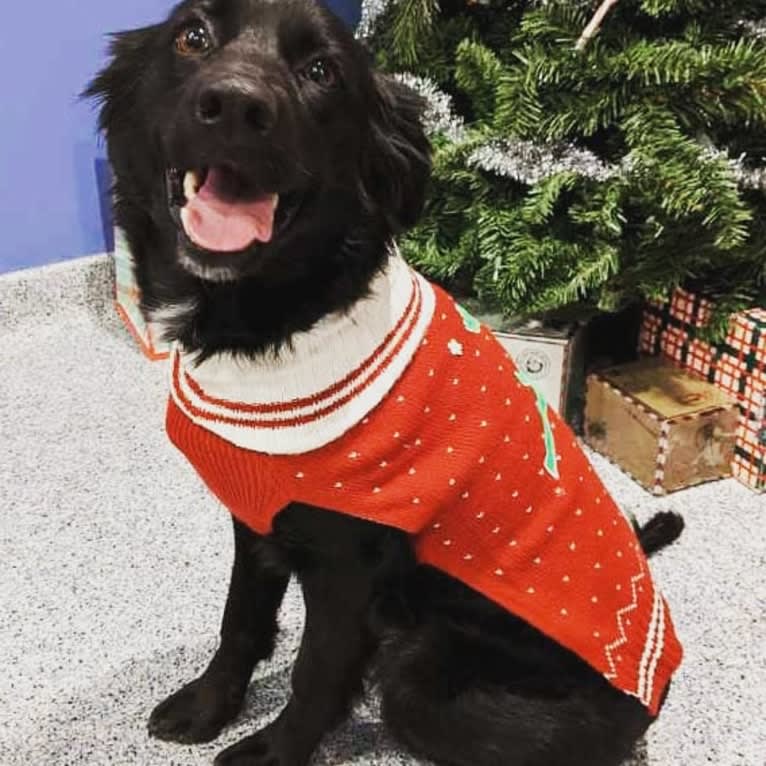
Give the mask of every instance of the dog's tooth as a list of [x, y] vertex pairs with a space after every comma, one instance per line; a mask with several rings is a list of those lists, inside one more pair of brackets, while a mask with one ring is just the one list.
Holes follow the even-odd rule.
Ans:
[[187, 171], [184, 177], [183, 188], [187, 201], [191, 201], [197, 194], [199, 185], [199, 178], [196, 172], [192, 171]]

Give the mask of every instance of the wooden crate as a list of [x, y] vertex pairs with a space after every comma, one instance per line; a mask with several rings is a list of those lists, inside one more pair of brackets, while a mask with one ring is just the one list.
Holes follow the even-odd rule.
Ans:
[[732, 469], [734, 477], [756, 492], [766, 492], [766, 308], [756, 307], [731, 315], [727, 335], [715, 346], [708, 342], [700, 335], [709, 321], [714, 305], [709, 299], [699, 294], [677, 288], [667, 301], [650, 301], [645, 308], [639, 343], [641, 353], [664, 356], [681, 368], [715, 385], [738, 401], [740, 417]]
[[588, 377], [585, 416], [585, 440], [595, 449], [608, 457], [643, 486], [655, 494], [662, 494], [704, 482], [730, 476], [739, 414], [736, 401], [716, 387], [691, 375], [660, 358], [651, 358], [599, 371]]

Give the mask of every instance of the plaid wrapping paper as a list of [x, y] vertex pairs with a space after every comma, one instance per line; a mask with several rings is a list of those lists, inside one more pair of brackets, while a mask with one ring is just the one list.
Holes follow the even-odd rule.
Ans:
[[669, 312], [671, 316], [683, 324], [696, 328], [702, 328], [707, 324], [712, 314], [713, 304], [708, 299], [677, 287], [672, 297], [669, 306]]
[[686, 358], [686, 366], [689, 371], [709, 381], [712, 373], [714, 378], [716, 361], [718, 359], [716, 347], [695, 338], [689, 342]]
[[705, 297], [678, 288], [668, 302], [650, 301], [645, 311], [639, 338], [640, 352], [650, 355], [661, 355], [671, 360], [677, 365], [716, 385], [739, 402], [741, 422], [733, 471], [736, 477], [755, 490], [766, 490], [766, 459], [765, 452], [766, 416], [766, 309], [756, 308], [733, 315], [726, 338], [721, 344], [714, 346], [699, 338], [699, 332], [709, 320], [714, 304]]
[[743, 396], [746, 406], [740, 406], [740, 416], [735, 447], [735, 454], [732, 466], [732, 475], [748, 486], [761, 491], [766, 490], [766, 370], [756, 370], [747, 379]]
[[744, 413], [748, 419], [761, 422], [766, 421], [766, 370], [761, 370], [753, 373], [748, 379], [745, 386], [743, 399], [748, 403]]
[[140, 291], [134, 278], [132, 256], [122, 231], [116, 228], [115, 233], [114, 260], [115, 264], [115, 304], [117, 312], [145, 355], [152, 360], [166, 359], [169, 355], [169, 349], [167, 345], [157, 340], [152, 327], [146, 320], [140, 309]]
[[660, 335], [663, 328], [663, 317], [661, 311], [655, 311], [662, 308], [661, 304], [650, 303], [644, 313], [640, 330], [639, 339], [639, 349], [642, 353], [652, 355], [658, 355], [661, 344]]
[[757, 365], [759, 359], [762, 370], [766, 368], [766, 309], [755, 308], [745, 312], [733, 315], [726, 343], [733, 349], [743, 354], [748, 358], [752, 356], [753, 363]]
[[662, 332], [660, 336], [660, 340], [664, 355], [682, 366], [686, 366], [684, 364], [690, 339], [689, 333], [680, 327], [668, 326]]
[[762, 490], [766, 489], [766, 420], [756, 421], [742, 416], [737, 430], [735, 452], [732, 468], [732, 475], [747, 486]]

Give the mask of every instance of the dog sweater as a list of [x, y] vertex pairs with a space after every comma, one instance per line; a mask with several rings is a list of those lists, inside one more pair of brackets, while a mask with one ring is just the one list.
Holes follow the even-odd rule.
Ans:
[[369, 297], [358, 302], [349, 313], [326, 318], [276, 355], [247, 360], [223, 354], [198, 364], [179, 347], [171, 356], [171, 390], [166, 423], [169, 436], [232, 515], [260, 534], [268, 534], [279, 511], [294, 500], [409, 532], [418, 561], [444, 571], [503, 606], [584, 659], [616, 687], [640, 700], [655, 716], [668, 683], [683, 656], [665, 601], [653, 584], [645, 556], [631, 526], [603, 487], [571, 430], [524, 379], [490, 331], [394, 253], [385, 272], [374, 281]]

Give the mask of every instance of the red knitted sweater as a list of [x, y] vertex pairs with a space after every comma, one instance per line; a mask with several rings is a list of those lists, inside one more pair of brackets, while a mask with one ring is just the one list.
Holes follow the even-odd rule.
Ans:
[[567, 425], [520, 378], [512, 362], [490, 332], [462, 310], [448, 295], [413, 273], [394, 256], [390, 270], [377, 282], [372, 298], [353, 313], [316, 327], [279, 358], [250, 363], [222, 357], [195, 367], [179, 350], [172, 357], [172, 391], [167, 414], [167, 431], [223, 505], [258, 533], [269, 533], [275, 515], [291, 501], [299, 501], [399, 528], [411, 534], [418, 559], [462, 580], [578, 654], [618, 688], [637, 698], [655, 715], [662, 695], [682, 656], [665, 601], [653, 585], [647, 562], [631, 527], [604, 488]]

